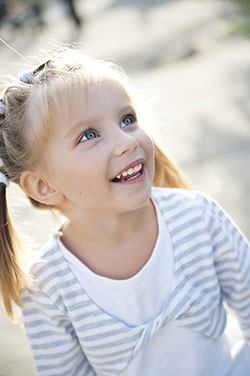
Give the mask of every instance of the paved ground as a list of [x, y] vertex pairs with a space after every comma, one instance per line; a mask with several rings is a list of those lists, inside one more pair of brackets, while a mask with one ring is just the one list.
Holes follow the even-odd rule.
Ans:
[[[58, 2], [50, 2], [50, 9], [45, 8], [45, 19], [47, 26], [41, 31], [37, 29], [31, 33], [31, 24], [14, 33], [8, 25], [0, 30], [0, 36], [25, 56], [36, 54], [39, 47], [47, 47], [49, 37], [61, 41], [78, 40], [87, 45], [89, 50], [101, 57], [110, 57], [120, 62], [136, 84], [142, 102], [141, 113], [143, 121], [165, 149], [181, 166], [188, 175], [194, 188], [201, 189], [215, 197], [227, 210], [250, 238], [249, 216], [250, 210], [250, 201], [249, 197], [250, 181], [249, 167], [250, 159], [250, 41], [242, 37], [227, 37], [228, 33], [240, 15], [234, 11], [229, 2], [190, 0], [97, 0], [90, 2], [78, 1], [79, 12], [85, 15], [85, 23], [81, 32], [77, 34]], [[0, 319], [0, 376], [36, 375], [27, 342], [21, 328], [13, 325], [2, 315]], [[40, 244], [45, 241], [54, 221], [44, 213], [36, 212], [26, 205], [25, 198], [14, 186], [9, 191], [9, 200], [15, 222], [30, 242]], [[1, 56], [0, 67], [2, 73], [15, 73], [22, 60], [11, 50], [2, 45], [0, 49]], [[32, 233], [29, 226], [31, 217], [33, 222]], [[25, 216], [30, 221], [22, 221]]]

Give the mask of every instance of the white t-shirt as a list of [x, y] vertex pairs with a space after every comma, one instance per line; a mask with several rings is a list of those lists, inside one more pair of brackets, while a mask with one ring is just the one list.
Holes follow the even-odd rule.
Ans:
[[128, 279], [122, 280], [116, 280], [104, 277], [96, 274], [83, 264], [80, 260], [67, 250], [59, 239], [61, 249], [65, 258], [67, 259], [75, 275], [91, 299], [102, 309], [106, 312], [131, 326], [135, 326], [143, 324], [151, 320], [160, 313], [164, 306], [167, 298], [170, 292], [173, 278], [173, 252], [170, 241], [170, 237], [163, 218], [157, 207], [156, 208], [158, 227], [158, 237], [154, 249], [150, 258], [141, 270], [134, 276]]
[[[155, 203], [158, 225], [158, 236], [154, 249], [150, 258], [141, 270], [134, 277], [124, 280], [114, 280], [97, 275], [88, 268], [77, 258], [65, 248], [60, 239], [60, 232], [55, 236], [63, 254], [83, 288], [96, 305], [112, 316], [131, 326], [140, 325], [149, 321], [159, 314], [167, 303], [167, 299], [171, 290], [174, 266], [174, 259], [172, 246], [167, 227], [161, 213]], [[248, 345], [243, 343], [237, 344], [238, 348], [233, 347], [224, 335], [217, 339], [210, 338], [189, 329], [171, 324], [162, 327], [152, 338], [134, 357], [123, 372], [121, 376], [150, 376], [163, 375], [174, 376], [178, 375], [193, 376], [250, 376], [250, 351]]]

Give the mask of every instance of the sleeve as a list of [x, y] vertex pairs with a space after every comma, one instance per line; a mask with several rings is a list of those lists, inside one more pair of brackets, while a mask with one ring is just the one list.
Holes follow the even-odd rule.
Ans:
[[23, 311], [23, 317], [25, 329], [31, 348], [37, 371], [39, 376], [94, 376], [95, 374], [82, 350], [72, 324], [65, 314], [55, 306], [47, 295], [37, 288], [25, 289], [22, 295]]
[[239, 321], [240, 326], [244, 336], [250, 346], [250, 245], [248, 241], [237, 227], [232, 220], [214, 200], [207, 196], [200, 196], [203, 204], [204, 213], [211, 236], [214, 258], [214, 263], [220, 287], [222, 299], [226, 302], [236, 315]]

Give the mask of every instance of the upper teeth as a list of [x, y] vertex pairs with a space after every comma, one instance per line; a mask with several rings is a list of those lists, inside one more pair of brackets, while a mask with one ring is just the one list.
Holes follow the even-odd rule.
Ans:
[[128, 169], [128, 170], [122, 172], [122, 174], [117, 175], [116, 178], [119, 179], [122, 177], [120, 176], [126, 177], [127, 175], [131, 175], [136, 172], [140, 171], [142, 167], [142, 163], [141, 163], [137, 165]]

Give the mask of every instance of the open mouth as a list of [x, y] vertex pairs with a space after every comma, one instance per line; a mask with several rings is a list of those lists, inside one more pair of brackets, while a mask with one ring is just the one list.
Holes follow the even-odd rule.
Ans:
[[116, 183], [119, 182], [133, 180], [140, 176], [142, 174], [143, 170], [143, 165], [144, 164], [140, 163], [139, 164], [133, 167], [131, 167], [127, 170], [123, 171], [122, 173], [118, 175], [113, 179], [111, 181]]

